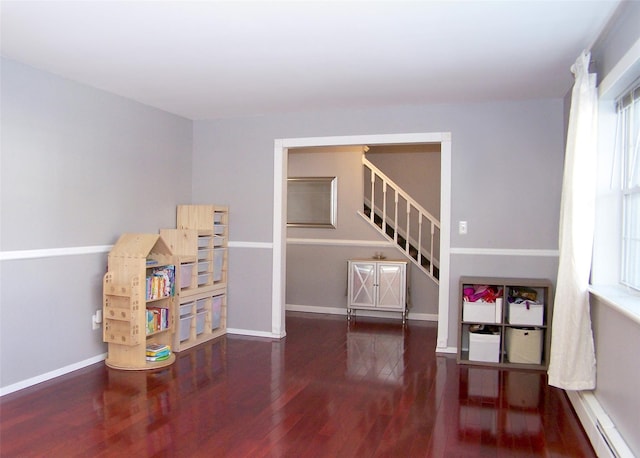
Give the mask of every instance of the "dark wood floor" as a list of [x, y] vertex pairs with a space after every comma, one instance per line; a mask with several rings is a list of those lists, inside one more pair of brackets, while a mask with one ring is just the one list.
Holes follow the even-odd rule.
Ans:
[[410, 322], [404, 330], [399, 322], [359, 318], [348, 326], [344, 317], [297, 314], [287, 316], [287, 337], [280, 341], [229, 335], [179, 354], [175, 365], [155, 373], [116, 371], [99, 364], [0, 398], [0, 455], [4, 457], [21, 456], [72, 457], [116, 456], [297, 457], [436, 457], [595, 456], [563, 391], [548, 386], [542, 372], [519, 372], [457, 365], [453, 357], [435, 355], [436, 328], [434, 324]]

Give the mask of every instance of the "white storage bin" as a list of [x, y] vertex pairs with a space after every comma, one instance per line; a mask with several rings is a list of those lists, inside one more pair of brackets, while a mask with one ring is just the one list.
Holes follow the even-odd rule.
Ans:
[[210, 246], [211, 238], [210, 236], [199, 236], [198, 239], [198, 248], [207, 248]]
[[193, 267], [194, 267], [194, 263], [186, 263], [180, 265], [180, 288], [182, 289], [190, 287], [191, 283]]
[[220, 327], [221, 317], [221, 312], [223, 297], [224, 295], [212, 296], [212, 324], [211, 328], [216, 329]]
[[471, 323], [496, 323], [496, 303], [490, 303], [482, 301], [471, 302], [465, 301], [463, 303], [463, 321]]
[[199, 312], [203, 311], [205, 309], [208, 298], [203, 298], [196, 301], [196, 311]]
[[226, 227], [225, 225], [219, 224], [214, 224], [214, 234], [215, 234], [219, 235], [224, 234]]
[[198, 273], [202, 273], [209, 272], [210, 270], [210, 262], [208, 261], [202, 261], [198, 262]]
[[541, 364], [542, 356], [543, 330], [539, 329], [530, 329], [506, 328], [506, 350], [508, 361], [512, 363], [535, 364]]
[[196, 318], [196, 335], [202, 334], [204, 332], [206, 313], [205, 311], [197, 313]]
[[470, 332], [469, 335], [469, 360], [473, 361], [494, 362], [499, 362], [500, 352], [500, 334], [485, 334]]
[[224, 242], [224, 237], [219, 235], [214, 235], [214, 247], [218, 247], [223, 246]]
[[222, 248], [217, 248], [219, 249], [214, 249], [214, 258], [213, 281], [221, 281], [223, 277], [222, 268], [223, 270], [224, 258], [226, 249]]
[[199, 249], [198, 252], [198, 261], [207, 261], [207, 260], [211, 259], [212, 251], [211, 249]]
[[509, 309], [508, 320], [509, 324], [525, 325], [530, 326], [542, 326], [544, 317], [544, 304], [530, 301], [526, 301], [521, 303], [515, 303], [509, 302]]
[[198, 274], [198, 285], [201, 286], [206, 284], [209, 283], [210, 274], [208, 273], [201, 273], [203, 274]]
[[180, 320], [180, 331], [179, 329], [180, 341], [182, 341], [187, 340], [190, 336], [191, 325], [193, 317], [192, 315], [188, 315], [190, 316], [181, 317]]
[[222, 220], [224, 213], [222, 212], [214, 212], [214, 224], [219, 224], [223, 221]]
[[193, 302], [189, 302], [181, 305], [179, 311], [180, 317], [183, 317], [191, 314], [192, 310]]

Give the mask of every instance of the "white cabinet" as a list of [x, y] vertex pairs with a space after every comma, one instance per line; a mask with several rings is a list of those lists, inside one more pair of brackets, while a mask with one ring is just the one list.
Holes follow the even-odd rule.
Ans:
[[348, 260], [348, 298], [347, 311], [349, 321], [355, 309], [401, 312], [404, 324], [408, 315], [407, 300], [407, 261], [375, 260]]

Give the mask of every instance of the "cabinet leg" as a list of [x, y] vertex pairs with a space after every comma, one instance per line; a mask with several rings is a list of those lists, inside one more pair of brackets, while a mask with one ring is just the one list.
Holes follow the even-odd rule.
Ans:
[[351, 321], [352, 313], [352, 309], [348, 308], [347, 311], [347, 317], [348, 321]]

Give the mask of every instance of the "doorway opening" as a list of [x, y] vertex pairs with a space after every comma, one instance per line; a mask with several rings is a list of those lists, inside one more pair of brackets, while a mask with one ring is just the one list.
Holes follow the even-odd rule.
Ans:
[[449, 297], [450, 292], [449, 281], [450, 216], [451, 162], [451, 136], [449, 132], [423, 133], [320, 137], [276, 139], [274, 143], [274, 205], [272, 279], [272, 335], [280, 337], [285, 337], [286, 247], [286, 210], [287, 206], [288, 150], [292, 148], [344, 146], [349, 145], [406, 145], [424, 143], [439, 143], [441, 152], [440, 188], [440, 220], [441, 226], [440, 249], [440, 272], [438, 302], [438, 335], [436, 351], [448, 351]]

